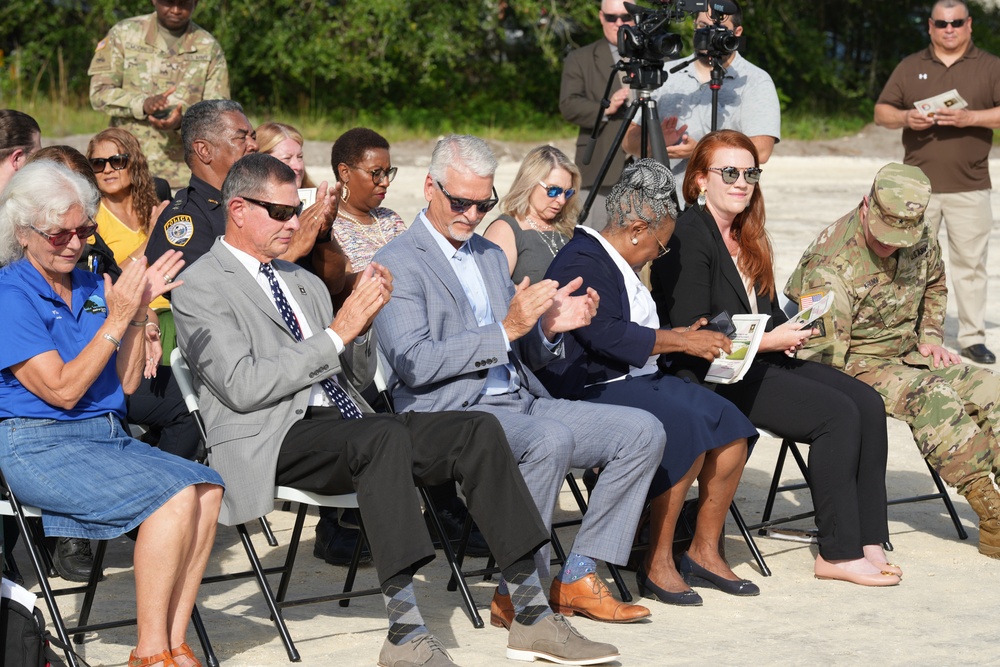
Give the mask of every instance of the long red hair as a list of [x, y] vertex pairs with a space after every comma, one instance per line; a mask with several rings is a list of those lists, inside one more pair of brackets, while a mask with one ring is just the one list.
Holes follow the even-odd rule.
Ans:
[[[765, 229], [765, 208], [759, 182], [753, 190], [748, 207], [736, 216], [731, 227], [731, 235], [738, 242], [740, 249], [737, 263], [742, 273], [752, 279], [758, 293], [774, 298], [775, 292], [772, 245]], [[752, 155], [755, 167], [760, 165], [758, 153], [753, 143], [745, 134], [732, 130], [720, 130], [708, 134], [699, 141], [688, 163], [683, 185], [683, 194], [688, 206], [694, 205], [700, 191], [697, 179], [703, 176], [707, 178], [716, 151], [725, 148], [744, 149]]]

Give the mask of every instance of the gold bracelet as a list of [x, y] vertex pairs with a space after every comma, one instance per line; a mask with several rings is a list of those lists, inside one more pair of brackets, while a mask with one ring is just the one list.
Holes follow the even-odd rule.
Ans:
[[116, 351], [120, 350], [120, 341], [109, 334], [105, 333], [102, 337], [112, 343], [116, 347]]
[[145, 325], [149, 320], [148, 310], [145, 315], [145, 319], [141, 321], [130, 320], [129, 326], [141, 327]]

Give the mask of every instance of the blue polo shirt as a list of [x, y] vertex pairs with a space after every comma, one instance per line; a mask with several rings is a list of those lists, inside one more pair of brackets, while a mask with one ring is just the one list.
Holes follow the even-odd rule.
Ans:
[[65, 410], [48, 404], [25, 388], [11, 372], [10, 367], [47, 351], [56, 350], [64, 362], [74, 359], [95, 336], [107, 317], [103, 279], [96, 275], [75, 269], [72, 273], [72, 308], [57, 296], [49, 283], [26, 258], [7, 266], [0, 274], [0, 317], [5, 322], [0, 348], [0, 418], [17, 417], [77, 420], [113, 413], [124, 419], [126, 411], [125, 397], [117, 375], [115, 354], [72, 410]]

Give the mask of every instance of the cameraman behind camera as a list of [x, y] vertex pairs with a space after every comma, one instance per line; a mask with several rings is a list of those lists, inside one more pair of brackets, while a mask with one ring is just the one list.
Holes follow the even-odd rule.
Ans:
[[[696, 15], [694, 44], [697, 56], [686, 67], [670, 75], [665, 84], [650, 96], [657, 101], [658, 116], [662, 119], [662, 130], [677, 188], [678, 200], [684, 205], [681, 189], [688, 159], [699, 139], [712, 130], [712, 94], [710, 82], [714, 58], [726, 70], [718, 97], [718, 129], [733, 129], [748, 135], [756, 147], [762, 164], [768, 160], [774, 146], [780, 139], [780, 106], [772, 79], [765, 71], [749, 62], [732, 48], [743, 34], [742, 11], [736, 2], [732, 2], [737, 11], [716, 22], [706, 11]], [[638, 156], [641, 152], [641, 119], [637, 114], [623, 141], [623, 151]]]

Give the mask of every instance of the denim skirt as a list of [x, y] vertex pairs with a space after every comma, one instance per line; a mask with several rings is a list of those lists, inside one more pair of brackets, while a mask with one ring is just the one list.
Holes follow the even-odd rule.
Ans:
[[0, 467], [10, 488], [22, 503], [41, 508], [46, 535], [106, 540], [117, 537], [135, 528], [184, 487], [202, 483], [224, 486], [221, 477], [211, 468], [159, 450], [129, 436], [116, 415], [106, 415], [73, 421], [46, 419], [9, 418], [0, 423]]

